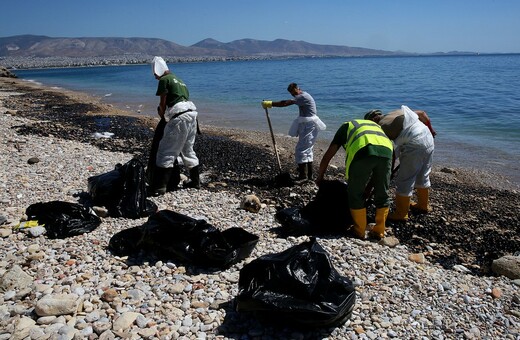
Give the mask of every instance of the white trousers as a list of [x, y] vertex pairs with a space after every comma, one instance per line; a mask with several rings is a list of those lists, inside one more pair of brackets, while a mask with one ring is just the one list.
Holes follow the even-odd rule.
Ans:
[[158, 167], [167, 168], [173, 167], [176, 159], [180, 156], [182, 159], [184, 165], [189, 169], [199, 165], [199, 161], [193, 148], [195, 141], [197, 130], [197, 111], [191, 111], [182, 114], [174, 119], [169, 120], [165, 127], [163, 136], [159, 144], [156, 160], [156, 164]]
[[414, 188], [429, 188], [431, 185], [429, 176], [432, 168], [434, 148], [433, 146], [427, 147], [419, 147], [405, 144], [400, 147], [399, 161], [400, 165], [395, 181], [396, 187], [396, 194], [400, 196], [411, 196]]
[[298, 135], [299, 139], [295, 147], [295, 160], [297, 164], [300, 164], [309, 162], [313, 162], [313, 148], [317, 138], [319, 130], [316, 125], [312, 120], [307, 122], [302, 122], [298, 124]]

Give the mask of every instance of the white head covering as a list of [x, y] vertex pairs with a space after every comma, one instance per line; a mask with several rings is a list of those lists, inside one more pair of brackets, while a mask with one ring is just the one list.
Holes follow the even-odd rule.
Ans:
[[163, 58], [158, 56], [155, 56], [152, 61], [152, 70], [154, 74], [160, 77], [167, 71], [169, 70], [167, 65]]

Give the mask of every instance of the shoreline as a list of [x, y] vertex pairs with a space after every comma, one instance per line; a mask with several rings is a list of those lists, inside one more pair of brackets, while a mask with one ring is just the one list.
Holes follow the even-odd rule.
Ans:
[[[0, 262], [0, 277], [18, 267], [30, 277], [30, 285], [0, 290], [0, 337], [28, 336], [29, 331], [44, 336], [67, 331], [86, 338], [139, 336], [152, 339], [192, 338], [229, 339], [262, 337], [307, 339], [368, 337], [427, 338], [450, 337], [483, 338], [517, 338], [520, 334], [520, 305], [517, 292], [520, 281], [493, 274], [489, 268], [494, 259], [513, 254], [520, 249], [518, 200], [520, 193], [497, 186], [495, 175], [439, 166], [432, 173], [431, 203], [434, 211], [427, 215], [413, 215], [407, 224], [387, 224], [387, 234], [400, 242], [397, 246], [333, 235], [318, 238], [337, 270], [355, 283], [357, 300], [352, 318], [336, 328], [304, 330], [288, 327], [280, 328], [262, 325], [252, 316], [235, 312], [232, 303], [236, 295], [240, 268], [259, 256], [281, 251], [307, 240], [307, 236], [282, 238], [276, 232], [275, 212], [282, 208], [305, 205], [315, 196], [316, 189], [312, 183], [277, 189], [265, 184], [277, 171], [269, 133], [204, 126], [197, 140], [197, 153], [203, 163], [201, 190], [183, 189], [152, 199], [159, 207], [206, 220], [219, 229], [240, 227], [259, 236], [260, 240], [249, 258], [225, 270], [215, 272], [179, 263], [146, 258], [140, 262], [114, 256], [106, 249], [111, 236], [122, 230], [144, 224], [146, 219], [103, 218], [101, 226], [92, 233], [55, 241], [42, 236], [34, 238], [11, 228], [20, 221], [28, 204], [52, 200], [75, 202], [85, 193], [88, 177], [105, 172], [135, 156], [145, 160], [156, 120], [131, 115], [79, 93], [35, 87], [24, 87], [17, 80], [0, 79], [0, 130], [4, 140], [1, 145], [0, 212], [7, 220], [1, 227], [0, 250], [6, 256]], [[62, 295], [77, 302], [77, 310], [64, 315], [34, 316], [34, 306], [47, 295], [57, 299]], [[295, 173], [292, 155], [294, 139], [276, 135], [283, 169]], [[263, 206], [257, 215], [239, 208], [241, 199], [248, 193], [258, 196]], [[328, 179], [342, 179], [344, 158], [338, 153], [334, 161], [336, 166], [327, 173]], [[92, 132], [115, 131], [114, 139], [94, 139]], [[315, 155], [317, 164], [327, 145], [318, 145]], [[27, 159], [37, 157], [40, 161], [28, 166]], [[112, 301], [105, 300], [108, 293], [112, 294]]]
[[[124, 108], [123, 104], [117, 105], [103, 102], [103, 99], [89, 94], [63, 88], [52, 88], [45, 85], [16, 78], [0, 78], [0, 80], [4, 79], [8, 79], [15, 82], [16, 86], [27, 87], [34, 90], [43, 90], [50, 93], [64, 94], [76, 101], [91, 103], [99, 108], [97, 113], [101, 114], [131, 117], [140, 121], [146, 126], [153, 129], [158, 122], [158, 118], [152, 115], [135, 112]], [[454, 157], [448, 157], [444, 156], [442, 161], [438, 162], [434, 159], [433, 171], [439, 172], [446, 168], [465, 173], [472, 177], [472, 181], [498, 189], [511, 190], [517, 191], [520, 190], [520, 182], [516, 181], [518, 176], [510, 176], [496, 173], [490, 167], [486, 167], [480, 164], [481, 169], [469, 167], [472, 164], [457, 164], [457, 159]], [[269, 132], [264, 130], [245, 129], [203, 124], [200, 129], [206, 130], [213, 135], [217, 135], [221, 134], [231, 136], [238, 136], [238, 139], [250, 143], [272, 147], [272, 142]], [[290, 160], [293, 149], [297, 139], [289, 136], [284, 133], [275, 133], [275, 137], [279, 151], [283, 155], [288, 163], [284, 167], [293, 168]], [[322, 137], [317, 140], [315, 148], [315, 163], [316, 165], [331, 141]], [[330, 163], [337, 167], [344, 167], [344, 157], [338, 153]], [[449, 148], [446, 145], [440, 146], [435, 147], [444, 148]], [[253, 136], [249, 139], [247, 135]]]
[[[497, 143], [483, 144], [484, 139], [469, 139], [452, 132], [444, 134], [440, 125], [440, 133], [436, 141], [436, 148], [434, 158], [434, 166], [451, 167], [471, 170], [478, 175], [478, 171], [485, 174], [496, 174], [502, 188], [520, 190], [520, 178], [518, 164], [518, 156], [514, 153], [514, 149], [507, 147], [507, 143]], [[218, 126], [223, 129], [232, 128], [239, 126], [246, 131], [260, 131], [269, 133], [264, 115], [253, 113], [251, 107], [243, 107], [239, 105], [230, 107], [222, 107], [204, 102], [202, 97], [195, 101], [200, 110], [199, 122], [203, 128], [205, 124]], [[152, 96], [133, 95], [130, 100], [122, 100], [121, 94], [116, 93], [112, 96], [102, 96], [113, 91], [105, 88], [101, 91], [95, 91], [91, 89], [93, 97], [99, 97], [100, 102], [107, 104], [112, 104], [114, 108], [119, 108], [127, 114], [141, 114], [152, 119], [156, 117], [155, 109], [156, 103]], [[272, 112], [273, 129], [277, 132], [286, 137], [286, 131], [290, 123], [289, 115]], [[318, 141], [329, 143], [336, 128], [332, 122], [328, 129], [319, 134]], [[493, 180], [488, 180], [488, 184], [493, 185]], [[438, 116], [437, 123], [443, 123]], [[253, 116], [253, 120], [243, 118]], [[504, 184], [507, 180], [512, 184]], [[489, 175], [486, 177], [490, 179], [493, 177]]]

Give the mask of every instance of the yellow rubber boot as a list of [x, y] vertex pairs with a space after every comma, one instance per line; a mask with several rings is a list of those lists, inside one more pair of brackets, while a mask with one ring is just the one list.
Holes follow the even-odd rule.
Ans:
[[365, 232], [367, 224], [366, 208], [361, 208], [363, 209], [350, 209], [351, 215], [353, 219], [354, 225], [352, 229], [355, 236], [361, 239], [365, 239]]
[[431, 208], [429, 204], [429, 188], [417, 188], [416, 187], [418, 203], [413, 202], [410, 204], [410, 208], [419, 213], [423, 213], [425, 214], [431, 212]]
[[410, 197], [408, 196], [404, 196], [396, 195], [395, 201], [396, 207], [396, 208], [393, 212], [389, 214], [387, 219], [391, 221], [407, 221], [408, 219], [408, 213], [410, 206]]
[[385, 207], [381, 208], [377, 208], [376, 210], [375, 221], [375, 226], [370, 232], [370, 236], [376, 238], [380, 239], [384, 237], [385, 227], [386, 221], [389, 211], [389, 207]]

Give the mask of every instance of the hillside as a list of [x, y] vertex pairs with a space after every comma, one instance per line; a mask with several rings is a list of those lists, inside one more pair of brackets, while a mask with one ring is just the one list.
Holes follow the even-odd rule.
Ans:
[[322, 55], [332, 56], [392, 55], [397, 53], [393, 52], [355, 47], [313, 44], [303, 41], [294, 41], [279, 39], [272, 41], [268, 41], [249, 39], [236, 40], [228, 43], [224, 43], [211, 39], [206, 39], [191, 46], [183, 46], [170, 41], [152, 38], [59, 38], [31, 35], [16, 36], [0, 38], [0, 57], [101, 57], [130, 54], [158, 55], [184, 57], [223, 56], [228, 57], [278, 55], [293, 56]]
[[208, 49], [197, 47], [186, 47], [166, 40], [150, 38], [53, 38], [45, 36], [24, 35], [10, 37], [0, 38], [0, 57], [101, 57], [132, 54], [163, 55], [180, 56], [184, 57], [189, 56], [201, 56], [226, 55], [225, 51], [221, 51], [217, 49]]
[[[8, 37], [0, 37], [0, 65], [9, 69], [22, 68], [65, 67], [108, 65], [138, 64], [147, 63], [155, 55], [163, 56], [168, 62], [215, 61], [225, 60], [326, 57], [419, 56], [423, 54], [399, 51], [389, 51], [347, 46], [315, 44], [303, 41], [279, 39], [272, 41], [249, 39], [241, 39], [226, 43], [211, 39], [205, 39], [190, 46], [185, 46], [166, 40], [154, 38], [130, 38], [96, 37], [63, 38], [34, 35], [20, 35]], [[430, 55], [472, 55], [477, 53], [471, 52], [455, 52], [441, 52]]]

